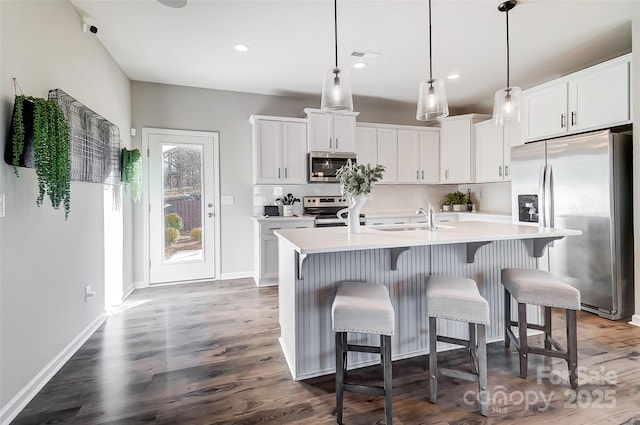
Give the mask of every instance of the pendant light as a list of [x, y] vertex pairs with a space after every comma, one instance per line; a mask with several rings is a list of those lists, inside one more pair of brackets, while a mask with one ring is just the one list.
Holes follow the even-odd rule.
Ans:
[[506, 35], [507, 57], [507, 87], [496, 92], [494, 100], [493, 121], [494, 125], [502, 125], [507, 121], [513, 121], [520, 122], [521, 89], [518, 87], [510, 87], [509, 70], [510, 72], [509, 63], [510, 59], [509, 54], [509, 11], [516, 6], [518, 0], [510, 0], [498, 5], [498, 11], [505, 12], [506, 18]]
[[335, 57], [335, 67], [329, 69], [325, 71], [321, 101], [321, 109], [325, 112], [329, 112], [336, 113], [353, 111], [353, 102], [349, 77], [348, 72], [340, 70], [338, 66], [337, 20], [337, 0], [334, 0], [334, 23]]
[[432, 74], [432, 47], [431, 14], [431, 0], [429, 0], [429, 79], [420, 83], [419, 90], [419, 97], [417, 107], [416, 119], [422, 121], [427, 121], [448, 116], [449, 112], [444, 83], [443, 79], [434, 79]]

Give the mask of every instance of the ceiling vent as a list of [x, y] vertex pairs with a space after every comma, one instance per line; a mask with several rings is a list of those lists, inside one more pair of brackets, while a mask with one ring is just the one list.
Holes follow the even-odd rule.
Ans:
[[353, 50], [350, 55], [351, 57], [361, 59], [376, 59], [380, 57], [382, 53], [369, 52], [361, 50]]

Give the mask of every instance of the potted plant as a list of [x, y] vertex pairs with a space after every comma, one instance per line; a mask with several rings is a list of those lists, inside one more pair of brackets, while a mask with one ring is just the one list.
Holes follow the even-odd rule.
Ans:
[[125, 190], [131, 193], [132, 199], [136, 204], [141, 200], [142, 184], [142, 163], [140, 151], [137, 149], [129, 150], [123, 147], [121, 155], [121, 165], [122, 169], [121, 173], [122, 175], [121, 179], [124, 184]]
[[[370, 164], [352, 164], [349, 160], [348, 164], [337, 170], [336, 175], [339, 179], [341, 186], [341, 192], [343, 197], [347, 199], [349, 203], [348, 214], [348, 224], [350, 233], [360, 233], [360, 211], [366, 200], [366, 196], [369, 195], [373, 187], [382, 177], [385, 167], [379, 164], [373, 166]], [[344, 209], [337, 213], [340, 216]]]
[[24, 95], [16, 95], [9, 135], [9, 141], [5, 155], [6, 162], [10, 158], [15, 174], [19, 177], [18, 166], [25, 166], [35, 167], [38, 184], [38, 195], [36, 202], [39, 207], [42, 203], [45, 195], [49, 197], [53, 208], [58, 209], [62, 203], [66, 220], [70, 210], [70, 172], [69, 129], [67, 121], [62, 110], [56, 101]]
[[444, 195], [442, 202], [443, 207], [443, 211], [449, 211], [451, 208], [454, 211], [459, 212], [463, 211], [466, 207], [467, 200], [465, 194], [459, 191], [454, 191], [456, 192], [451, 192]]
[[293, 216], [293, 206], [295, 202], [300, 202], [299, 198], [294, 197], [292, 193], [288, 193], [287, 195], [276, 199], [276, 202], [282, 205], [283, 216], [288, 217]]

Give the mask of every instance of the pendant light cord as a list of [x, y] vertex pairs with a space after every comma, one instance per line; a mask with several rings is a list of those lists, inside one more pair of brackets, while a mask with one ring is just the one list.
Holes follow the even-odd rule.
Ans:
[[337, 32], [337, 0], [334, 0], [334, 30], [335, 50], [335, 67], [338, 68], [338, 53]]
[[510, 52], [509, 45], [509, 11], [507, 8], [506, 13], [506, 35], [507, 57], [507, 89], [510, 88], [510, 82], [509, 78], [510, 72], [510, 57], [509, 50]]
[[433, 79], [432, 74], [432, 39], [431, 18], [431, 0], [429, 0], [429, 5], [428, 3], [429, 9], [429, 67], [430, 75], [429, 79], [431, 80]]

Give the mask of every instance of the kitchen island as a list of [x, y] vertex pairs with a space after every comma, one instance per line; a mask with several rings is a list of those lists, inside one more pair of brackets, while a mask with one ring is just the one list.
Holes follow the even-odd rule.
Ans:
[[[428, 323], [425, 307], [425, 277], [432, 274], [467, 277], [475, 280], [482, 294], [489, 301], [491, 312], [491, 324], [487, 330], [488, 342], [503, 339], [503, 291], [500, 282], [500, 270], [505, 267], [537, 268], [539, 259], [548, 243], [566, 236], [579, 235], [580, 231], [482, 222], [459, 222], [452, 226], [442, 226], [433, 232], [420, 225], [363, 227], [361, 233], [349, 234], [346, 227], [295, 229], [279, 230], [273, 233], [278, 237], [279, 255], [279, 320], [281, 328], [280, 342], [293, 378], [299, 380], [332, 373], [335, 369], [334, 339], [331, 323], [331, 306], [337, 286], [344, 281], [357, 281], [381, 283], [388, 287], [396, 316], [396, 332], [392, 339], [393, 360], [428, 354]], [[468, 337], [468, 325], [444, 320], [438, 323], [439, 330], [452, 337]], [[350, 366], [359, 367], [379, 361], [375, 355], [364, 353], [350, 353]], [[378, 341], [373, 335], [355, 334], [353, 342], [376, 345]], [[528, 312], [534, 322], [539, 316], [538, 309], [532, 306]], [[438, 350], [449, 348], [445, 343]]]

